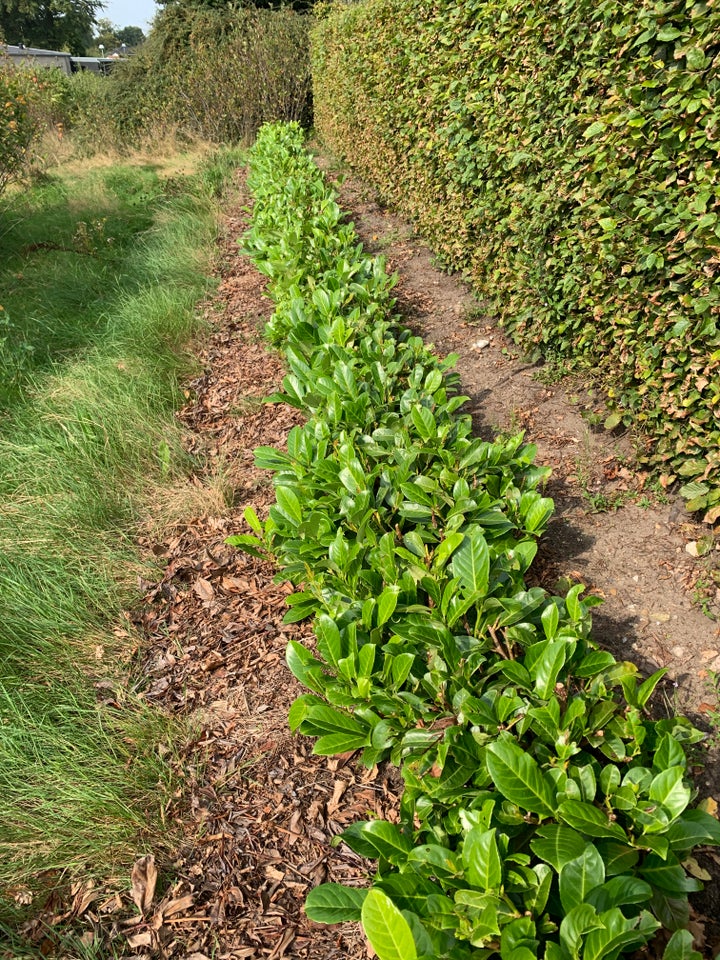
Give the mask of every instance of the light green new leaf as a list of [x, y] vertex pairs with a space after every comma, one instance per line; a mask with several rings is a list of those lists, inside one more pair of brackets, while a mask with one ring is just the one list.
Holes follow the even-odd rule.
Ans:
[[379, 960], [417, 960], [417, 951], [410, 926], [400, 911], [385, 893], [377, 889], [371, 889], [364, 900], [361, 913], [362, 924], [366, 935]]
[[255, 510], [251, 506], [247, 506], [243, 512], [243, 516], [245, 520], [254, 532], [259, 535], [263, 533], [263, 526]]

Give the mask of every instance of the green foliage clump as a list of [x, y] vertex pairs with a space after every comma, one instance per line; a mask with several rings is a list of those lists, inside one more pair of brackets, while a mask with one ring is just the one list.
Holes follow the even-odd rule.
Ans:
[[312, 37], [316, 126], [323, 138], [419, 225], [450, 267], [464, 270], [483, 296], [492, 298], [508, 331], [539, 358], [597, 368], [616, 412], [609, 424], [637, 425], [648, 438], [644, 456], [670, 480], [684, 478], [683, 494], [711, 523], [720, 517], [720, 287], [718, 277], [720, 258], [720, 103], [720, 13], [708, 1], [563, 0], [552, 5], [515, 0], [368, 0], [359, 4], [326, 6]]
[[53, 50], [69, 50], [73, 55], [82, 56], [92, 37], [92, 28], [96, 15], [102, 4], [99, 0], [0, 0], [0, 37], [4, 37], [9, 43], [38, 47]]
[[[215, 142], [249, 142], [263, 122], [274, 120], [309, 120], [310, 74], [308, 42], [308, 18], [289, 9], [269, 10], [229, 6], [214, 7], [189, 4], [175, 4], [166, 6], [156, 17], [148, 40], [129, 61], [117, 65], [103, 87], [95, 90], [103, 98], [94, 105], [101, 115], [103, 136], [112, 144], [131, 144], [157, 135], [165, 128]], [[85, 123], [90, 134], [91, 123]]]
[[244, 515], [253, 532], [228, 541], [252, 553], [272, 556], [298, 591], [289, 600], [288, 623], [314, 616], [316, 640], [312, 650], [292, 640], [286, 661], [309, 691], [291, 707], [290, 727], [317, 738], [314, 753], [324, 755], [359, 750], [367, 766], [388, 759], [400, 767], [404, 781], [398, 824], [377, 820], [353, 824], [340, 836], [354, 851], [379, 863], [370, 891], [321, 884], [307, 899], [307, 914], [319, 922], [361, 920], [379, 960], [491, 960], [614, 960], [647, 944], [662, 926], [672, 930], [664, 960], [700, 960], [691, 947], [687, 894], [702, 887], [683, 867], [694, 846], [720, 843], [720, 823], [690, 803], [696, 792], [689, 780], [685, 747], [703, 737], [684, 717], [651, 720], [647, 706], [665, 670], [642, 681], [635, 666], [599, 649], [590, 637], [592, 597], [582, 601], [580, 585], [561, 598], [526, 584], [526, 575], [554, 506], [537, 488], [548, 472], [533, 464], [534, 450], [518, 436], [489, 443], [472, 437], [471, 417], [461, 414], [453, 356], [441, 361], [399, 323], [382, 260], [365, 256], [354, 231], [303, 148], [299, 128], [275, 126], [262, 130], [251, 156], [251, 185], [257, 201], [244, 247], [270, 280], [268, 289], [277, 306], [267, 335], [285, 351], [289, 372], [276, 399], [297, 406], [309, 419], [289, 433], [287, 451], [259, 447], [256, 463], [274, 473], [276, 500], [263, 524], [250, 508]]
[[33, 138], [35, 131], [25, 95], [15, 76], [5, 70], [0, 70], [0, 194], [13, 178], [17, 176], [24, 167], [28, 149]]

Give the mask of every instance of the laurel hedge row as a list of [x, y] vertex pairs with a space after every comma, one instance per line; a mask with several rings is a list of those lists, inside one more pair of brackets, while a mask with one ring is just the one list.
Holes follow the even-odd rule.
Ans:
[[243, 249], [268, 278], [267, 292], [277, 306], [265, 334], [284, 354], [288, 369], [281, 391], [267, 400], [294, 405], [307, 419], [288, 434], [286, 449], [256, 448], [256, 465], [272, 472], [276, 499], [263, 523], [250, 506], [243, 513], [250, 530], [226, 541], [275, 562], [294, 588], [285, 623], [313, 619], [314, 643], [289, 642], [286, 663], [306, 689], [289, 710], [290, 727], [316, 739], [313, 752], [324, 757], [357, 750], [365, 766], [387, 761], [398, 767], [404, 783], [396, 818], [352, 822], [341, 835], [342, 843], [378, 865], [369, 890], [327, 882], [312, 889], [305, 903], [307, 917], [326, 924], [360, 919], [378, 960], [619, 960], [663, 933], [652, 952], [666, 960], [702, 960], [693, 947], [687, 895], [701, 888], [690, 853], [697, 845], [720, 844], [720, 823], [694, 801], [685, 749], [703, 738], [684, 717], [650, 718], [647, 707], [664, 669], [643, 681], [636, 666], [599, 649], [590, 636], [593, 596], [582, 600], [580, 584], [558, 597], [525, 582], [538, 542], [553, 513], [553, 503], [537, 489], [546, 475], [521, 435], [486, 442], [474, 437], [451, 357], [440, 360], [399, 321], [383, 261], [365, 254], [353, 228], [307, 153], [297, 124], [264, 126], [251, 153], [248, 181], [255, 199]]
[[615, 412], [607, 424], [638, 425], [648, 439], [642, 455], [671, 481], [678, 479], [691, 509], [702, 510], [708, 523], [720, 519], [720, 285], [716, 284], [720, 262], [719, 177], [720, 10], [708, 2], [641, 0], [560, 0], [552, 5], [528, 0], [366, 0], [353, 4], [335, 3], [321, 7], [313, 39], [315, 121], [324, 141], [378, 187], [383, 197], [415, 221], [450, 267], [465, 271], [481, 295], [490, 298], [512, 337], [548, 361], [598, 368]]

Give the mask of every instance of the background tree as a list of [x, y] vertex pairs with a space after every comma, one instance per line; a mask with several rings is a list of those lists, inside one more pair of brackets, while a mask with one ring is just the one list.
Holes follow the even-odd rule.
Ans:
[[0, 30], [7, 42], [12, 44], [23, 43], [28, 46], [68, 51], [75, 55], [83, 55], [86, 49], [92, 42], [92, 28], [96, 21], [96, 15], [101, 6], [101, 0], [0, 0]]
[[133, 48], [137, 47], [144, 42], [146, 38], [142, 29], [137, 26], [127, 26], [120, 29], [116, 29], [117, 38], [121, 44], [125, 43], [128, 48]]
[[[98, 56], [102, 53], [108, 55], [123, 44], [129, 49], [137, 48], [146, 38], [141, 28], [136, 26], [119, 27], [111, 22], [108, 18], [98, 18], [96, 30], [91, 45], [87, 52], [89, 56]], [[103, 50], [99, 50], [102, 44]]]
[[118, 28], [107, 18], [99, 18], [97, 21], [95, 35], [92, 42], [92, 50], [98, 50], [101, 44], [108, 53], [113, 49], [119, 46], [121, 42], [118, 35]]
[[312, 10], [316, 0], [236, 0], [228, 4], [228, 0], [156, 0], [157, 4], [163, 9], [185, 7], [192, 7], [202, 9], [222, 9], [243, 8], [272, 9], [289, 8], [301, 12], [306, 12]]

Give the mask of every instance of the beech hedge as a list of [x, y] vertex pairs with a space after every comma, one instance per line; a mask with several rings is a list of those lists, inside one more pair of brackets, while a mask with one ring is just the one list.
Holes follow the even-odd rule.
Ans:
[[252, 152], [250, 183], [256, 200], [244, 247], [269, 279], [268, 291], [277, 307], [266, 333], [285, 354], [289, 370], [281, 392], [268, 399], [290, 403], [308, 417], [289, 433], [287, 450], [259, 447], [255, 462], [273, 473], [276, 501], [263, 523], [249, 507], [244, 516], [253, 532], [231, 537], [228, 542], [278, 563], [279, 577], [295, 585], [286, 622], [313, 617], [316, 640], [310, 647], [291, 640], [287, 652], [288, 666], [309, 691], [290, 709], [290, 727], [316, 739], [314, 752], [323, 756], [357, 750], [367, 766], [384, 760], [399, 765], [405, 783], [396, 822], [376, 820], [351, 824], [340, 838], [359, 854], [378, 862], [369, 890], [324, 883], [310, 893], [306, 913], [319, 922], [361, 921], [379, 960], [615, 960], [649, 942], [663, 926], [671, 931], [663, 960], [701, 960], [688, 927], [688, 893], [702, 888], [691, 852], [699, 845], [720, 843], [720, 823], [693, 803], [686, 748], [703, 737], [684, 717], [652, 718], [646, 707], [665, 670], [643, 680], [634, 664], [618, 661], [591, 639], [591, 610], [598, 598], [581, 599], [580, 584], [560, 598], [524, 581], [554, 506], [538, 489], [546, 473], [520, 435], [489, 443], [473, 437], [451, 357], [441, 360], [399, 322], [382, 260], [368, 257], [303, 145], [297, 125], [264, 127]]
[[720, 336], [718, 332], [720, 243], [720, 128], [720, 10], [709, 0], [560, 0], [552, 4], [521, 0], [368, 0], [321, 6], [312, 42], [316, 128], [326, 143], [380, 190], [381, 195], [418, 225], [450, 268], [464, 271], [482, 296], [490, 299], [511, 335], [538, 357], [569, 367], [597, 368], [613, 411], [606, 425], [637, 425], [645, 438], [643, 458], [662, 473], [665, 486], [678, 479], [689, 506], [712, 523], [720, 519]]

